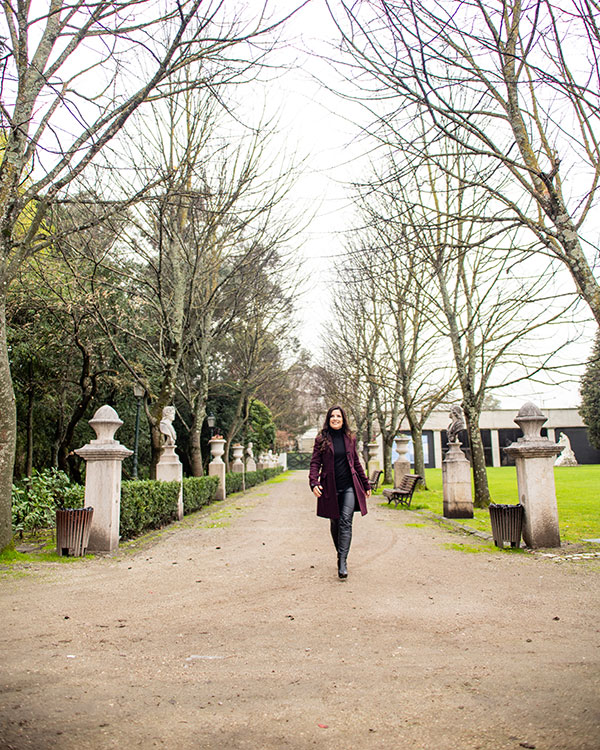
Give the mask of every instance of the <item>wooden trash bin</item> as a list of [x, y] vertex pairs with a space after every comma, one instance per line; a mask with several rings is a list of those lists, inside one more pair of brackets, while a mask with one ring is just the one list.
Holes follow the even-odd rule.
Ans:
[[94, 507], [75, 509], [56, 509], [56, 542], [57, 554], [63, 556], [85, 556], [88, 546]]
[[520, 504], [513, 505], [495, 504], [491, 504], [489, 508], [494, 544], [499, 547], [504, 547], [504, 542], [509, 542], [512, 547], [520, 547], [523, 522], [524, 510], [524, 506]]

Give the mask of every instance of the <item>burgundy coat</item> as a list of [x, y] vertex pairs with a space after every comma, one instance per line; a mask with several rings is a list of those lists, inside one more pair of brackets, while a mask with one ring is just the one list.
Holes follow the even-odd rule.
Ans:
[[[321, 447], [324, 438], [319, 434], [316, 439], [310, 464], [309, 481], [311, 491], [317, 485], [321, 485], [322, 493], [317, 502], [317, 515], [326, 518], [339, 518], [339, 511], [335, 481], [334, 455], [333, 446], [329, 444], [322, 452]], [[356, 441], [344, 435], [347, 456], [352, 478], [357, 504], [356, 510], [360, 510], [362, 515], [367, 514], [366, 491], [370, 489], [370, 485], [359, 459], [356, 449]]]

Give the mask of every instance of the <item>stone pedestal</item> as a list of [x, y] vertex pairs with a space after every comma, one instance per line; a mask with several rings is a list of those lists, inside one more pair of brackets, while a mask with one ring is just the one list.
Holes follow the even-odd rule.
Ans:
[[240, 444], [236, 444], [232, 446], [233, 461], [231, 467], [231, 471], [235, 473], [244, 473], [244, 467], [242, 458], [243, 456], [243, 446]]
[[515, 420], [525, 435], [504, 449], [508, 455], [514, 457], [516, 463], [519, 499], [524, 508], [523, 538], [527, 546], [533, 548], [560, 546], [560, 538], [553, 466], [556, 455], [561, 451], [561, 447], [540, 435], [541, 428], [547, 420], [535, 404], [528, 402], [520, 410]]
[[461, 449], [460, 442], [456, 440], [449, 443], [449, 448], [445, 455], [442, 465], [443, 493], [443, 515], [447, 518], [473, 518], [473, 506], [470, 464]]
[[246, 471], [248, 472], [252, 471], [252, 472], [256, 471], [257, 467], [253, 455], [253, 443], [249, 441], [246, 451]]
[[395, 438], [396, 450], [398, 454], [398, 457], [393, 466], [394, 474], [394, 487], [399, 487], [402, 477], [411, 473], [411, 465], [407, 453], [408, 445], [410, 441], [410, 436], [402, 434]]
[[373, 471], [381, 470], [382, 466], [381, 468], [379, 457], [379, 447], [378, 442], [374, 441], [368, 443], [367, 446], [369, 458], [368, 463], [368, 472], [369, 478]]
[[261, 453], [258, 458], [258, 461], [256, 465], [257, 470], [262, 470], [266, 468], [267, 468], [267, 457], [265, 453]]
[[183, 486], [182, 482], [183, 476], [183, 470], [182, 465], [175, 451], [176, 445], [166, 444], [163, 448], [159, 461], [156, 467], [156, 479], [159, 481], [178, 481], [180, 485], [177, 514], [178, 519], [182, 520], [184, 515], [183, 498]]
[[211, 453], [213, 457], [208, 467], [208, 472], [209, 476], [217, 476], [219, 479], [219, 486], [216, 491], [215, 496], [215, 500], [224, 500], [226, 496], [226, 466], [222, 459], [225, 444], [225, 440], [221, 438], [212, 438], [209, 442]]
[[119, 547], [119, 529], [122, 461], [133, 453], [114, 439], [114, 434], [123, 423], [114, 409], [107, 404], [99, 408], [89, 423], [98, 437], [75, 452], [86, 461], [85, 506], [94, 508], [88, 547], [89, 551], [111, 552]]

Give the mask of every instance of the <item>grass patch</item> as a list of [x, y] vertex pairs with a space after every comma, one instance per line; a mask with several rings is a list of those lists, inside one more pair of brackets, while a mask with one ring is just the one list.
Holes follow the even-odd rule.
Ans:
[[485, 552], [487, 553], [491, 551], [490, 549], [484, 546], [478, 546], [459, 543], [444, 543], [444, 548], [468, 553], [471, 554], [476, 554]]
[[424, 528], [428, 525], [424, 523], [405, 523], [404, 526], [409, 527], [422, 528]]
[[283, 482], [290, 478], [292, 472], [289, 470], [287, 470], [270, 479], [265, 482], [265, 484], [274, 484]]
[[32, 553], [24, 552], [20, 552], [13, 548], [9, 547], [0, 552], [0, 564], [8, 567], [17, 565], [41, 562], [49, 562], [68, 563], [83, 559], [82, 557], [69, 557], [60, 555], [55, 551], [44, 551]]
[[[600, 538], [600, 465], [584, 465], [575, 467], [555, 467], [554, 471], [559, 518], [560, 535], [563, 542], [579, 543], [586, 538]], [[515, 467], [488, 467], [487, 472], [492, 502], [502, 504], [516, 504], [519, 500]], [[443, 502], [441, 469], [426, 469], [427, 490], [419, 489], [413, 496], [412, 510], [429, 510], [439, 515], [443, 514]], [[492, 533], [488, 510], [474, 508], [474, 519], [461, 519], [460, 523], [485, 532]]]

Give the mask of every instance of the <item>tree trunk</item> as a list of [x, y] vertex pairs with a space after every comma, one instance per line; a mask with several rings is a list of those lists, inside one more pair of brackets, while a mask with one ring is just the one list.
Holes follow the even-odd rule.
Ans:
[[208, 396], [208, 379], [207, 366], [203, 364], [201, 387], [197, 394], [193, 404], [192, 419], [189, 436], [190, 452], [190, 462], [192, 475], [197, 477], [202, 476], [204, 472], [202, 451], [201, 444], [201, 435], [202, 427], [206, 414], [206, 404]]
[[491, 501], [488, 484], [484, 450], [479, 427], [479, 410], [475, 407], [463, 404], [470, 444], [475, 495], [474, 500], [474, 506], [478, 508], [487, 508]]
[[201, 432], [206, 410], [204, 401], [198, 396], [194, 404], [193, 416], [189, 434], [189, 448], [191, 475], [198, 478], [204, 474], [201, 441]]
[[33, 469], [33, 420], [35, 397], [35, 392], [33, 384], [33, 377], [31, 377], [27, 393], [28, 402], [27, 405], [26, 442], [26, 462], [25, 473], [27, 477], [31, 477]]
[[394, 439], [395, 435], [391, 432], [384, 434], [382, 433], [383, 461], [384, 479], [384, 483], [393, 485], [393, 470], [391, 458]]
[[413, 414], [407, 414], [407, 418], [409, 422], [413, 444], [414, 458], [414, 473], [419, 475], [423, 478], [422, 485], [426, 489], [424, 455], [422, 440], [422, 426]]
[[0, 439], [0, 550], [4, 549], [12, 541], [12, 524], [11, 503], [12, 483], [16, 443], [16, 407], [7, 350], [5, 303], [3, 288], [0, 292]]

